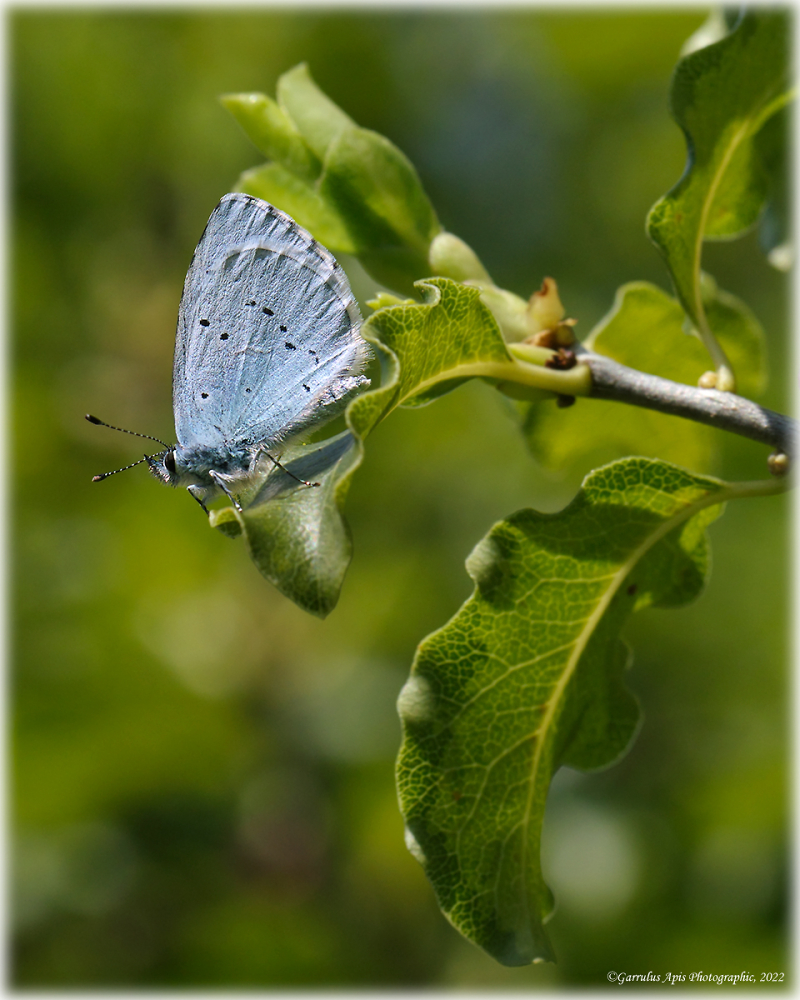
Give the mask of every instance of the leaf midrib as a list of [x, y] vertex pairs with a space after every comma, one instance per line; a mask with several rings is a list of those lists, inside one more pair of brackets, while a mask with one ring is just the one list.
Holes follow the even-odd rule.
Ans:
[[[574, 649], [560, 678], [547, 702], [547, 707], [536, 730], [541, 735], [537, 741], [531, 764], [528, 795], [522, 823], [523, 833], [521, 848], [521, 869], [527, 871], [529, 841], [528, 832], [537, 777], [543, 748], [547, 740], [548, 732], [555, 719], [557, 709], [593, 632], [620, 586], [632, 569], [651, 547], [682, 522], [706, 507], [717, 505], [738, 494], [730, 486], [706, 495], [676, 513], [661, 523], [657, 529], [637, 547], [614, 575], [611, 583], [588, 618], [574, 645]], [[524, 894], [524, 906], [529, 920], [529, 894], [526, 890]]]
[[734, 134], [712, 177], [701, 211], [701, 215], [695, 239], [692, 268], [693, 295], [696, 314], [703, 333], [707, 336], [713, 338], [703, 306], [700, 282], [700, 273], [703, 241], [710, 210], [722, 179], [734, 155], [751, 128], [751, 122], [746, 120]]
[[709, 213], [723, 177], [734, 155], [745, 139], [756, 134], [769, 118], [789, 102], [795, 94], [795, 88], [791, 88], [771, 99], [764, 99], [758, 111], [745, 118], [732, 137], [725, 152], [718, 164], [718, 169], [713, 173], [706, 198], [702, 207], [700, 220], [695, 240], [692, 266], [693, 296], [698, 320], [703, 326], [703, 332], [712, 337], [703, 305], [699, 278], [701, 265], [702, 249]]

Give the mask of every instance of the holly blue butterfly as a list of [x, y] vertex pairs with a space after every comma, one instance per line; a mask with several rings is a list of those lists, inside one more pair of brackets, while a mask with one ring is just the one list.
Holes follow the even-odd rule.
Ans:
[[[173, 372], [173, 404], [177, 442], [173, 447], [155, 437], [167, 450], [141, 459], [164, 484], [185, 487], [202, 507], [224, 492], [240, 511], [239, 497], [264, 480], [265, 468], [281, 466], [277, 451], [339, 415], [353, 396], [370, 383], [363, 373], [371, 354], [360, 334], [361, 315], [346, 278], [335, 258], [289, 216], [258, 198], [239, 193], [225, 195], [213, 212], [196, 249], [187, 274], [179, 310]], [[94, 417], [86, 415], [91, 422], [112, 427]], [[97, 481], [115, 473], [106, 473], [93, 479]]]

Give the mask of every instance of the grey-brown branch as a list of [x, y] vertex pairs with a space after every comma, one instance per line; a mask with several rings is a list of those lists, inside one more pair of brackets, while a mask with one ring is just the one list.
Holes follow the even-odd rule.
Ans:
[[676, 415], [741, 435], [771, 446], [788, 456], [793, 456], [796, 433], [796, 425], [794, 420], [735, 394], [685, 385], [635, 370], [594, 352], [578, 349], [576, 353], [581, 363], [588, 364], [592, 377], [591, 397], [619, 401], [669, 414]]

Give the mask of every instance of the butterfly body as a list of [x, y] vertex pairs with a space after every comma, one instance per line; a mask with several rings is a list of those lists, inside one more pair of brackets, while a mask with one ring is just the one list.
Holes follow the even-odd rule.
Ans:
[[369, 359], [369, 347], [358, 334], [361, 316], [344, 274], [332, 255], [288, 216], [261, 200], [242, 194], [228, 194], [213, 211], [188, 270], [179, 311], [173, 372], [173, 400], [177, 445], [146, 459], [156, 478], [170, 485], [187, 488], [203, 506], [222, 492], [232, 496], [255, 484], [278, 459], [276, 450], [340, 414], [351, 397], [369, 383], [362, 373]]

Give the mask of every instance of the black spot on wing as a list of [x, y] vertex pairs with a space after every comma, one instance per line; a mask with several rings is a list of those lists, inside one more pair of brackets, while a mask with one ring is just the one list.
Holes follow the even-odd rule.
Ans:
[[227, 340], [229, 337], [229, 333], [225, 332], [220, 335], [220, 340]]
[[210, 321], [207, 319], [200, 319], [200, 325], [206, 327], [210, 326]]

